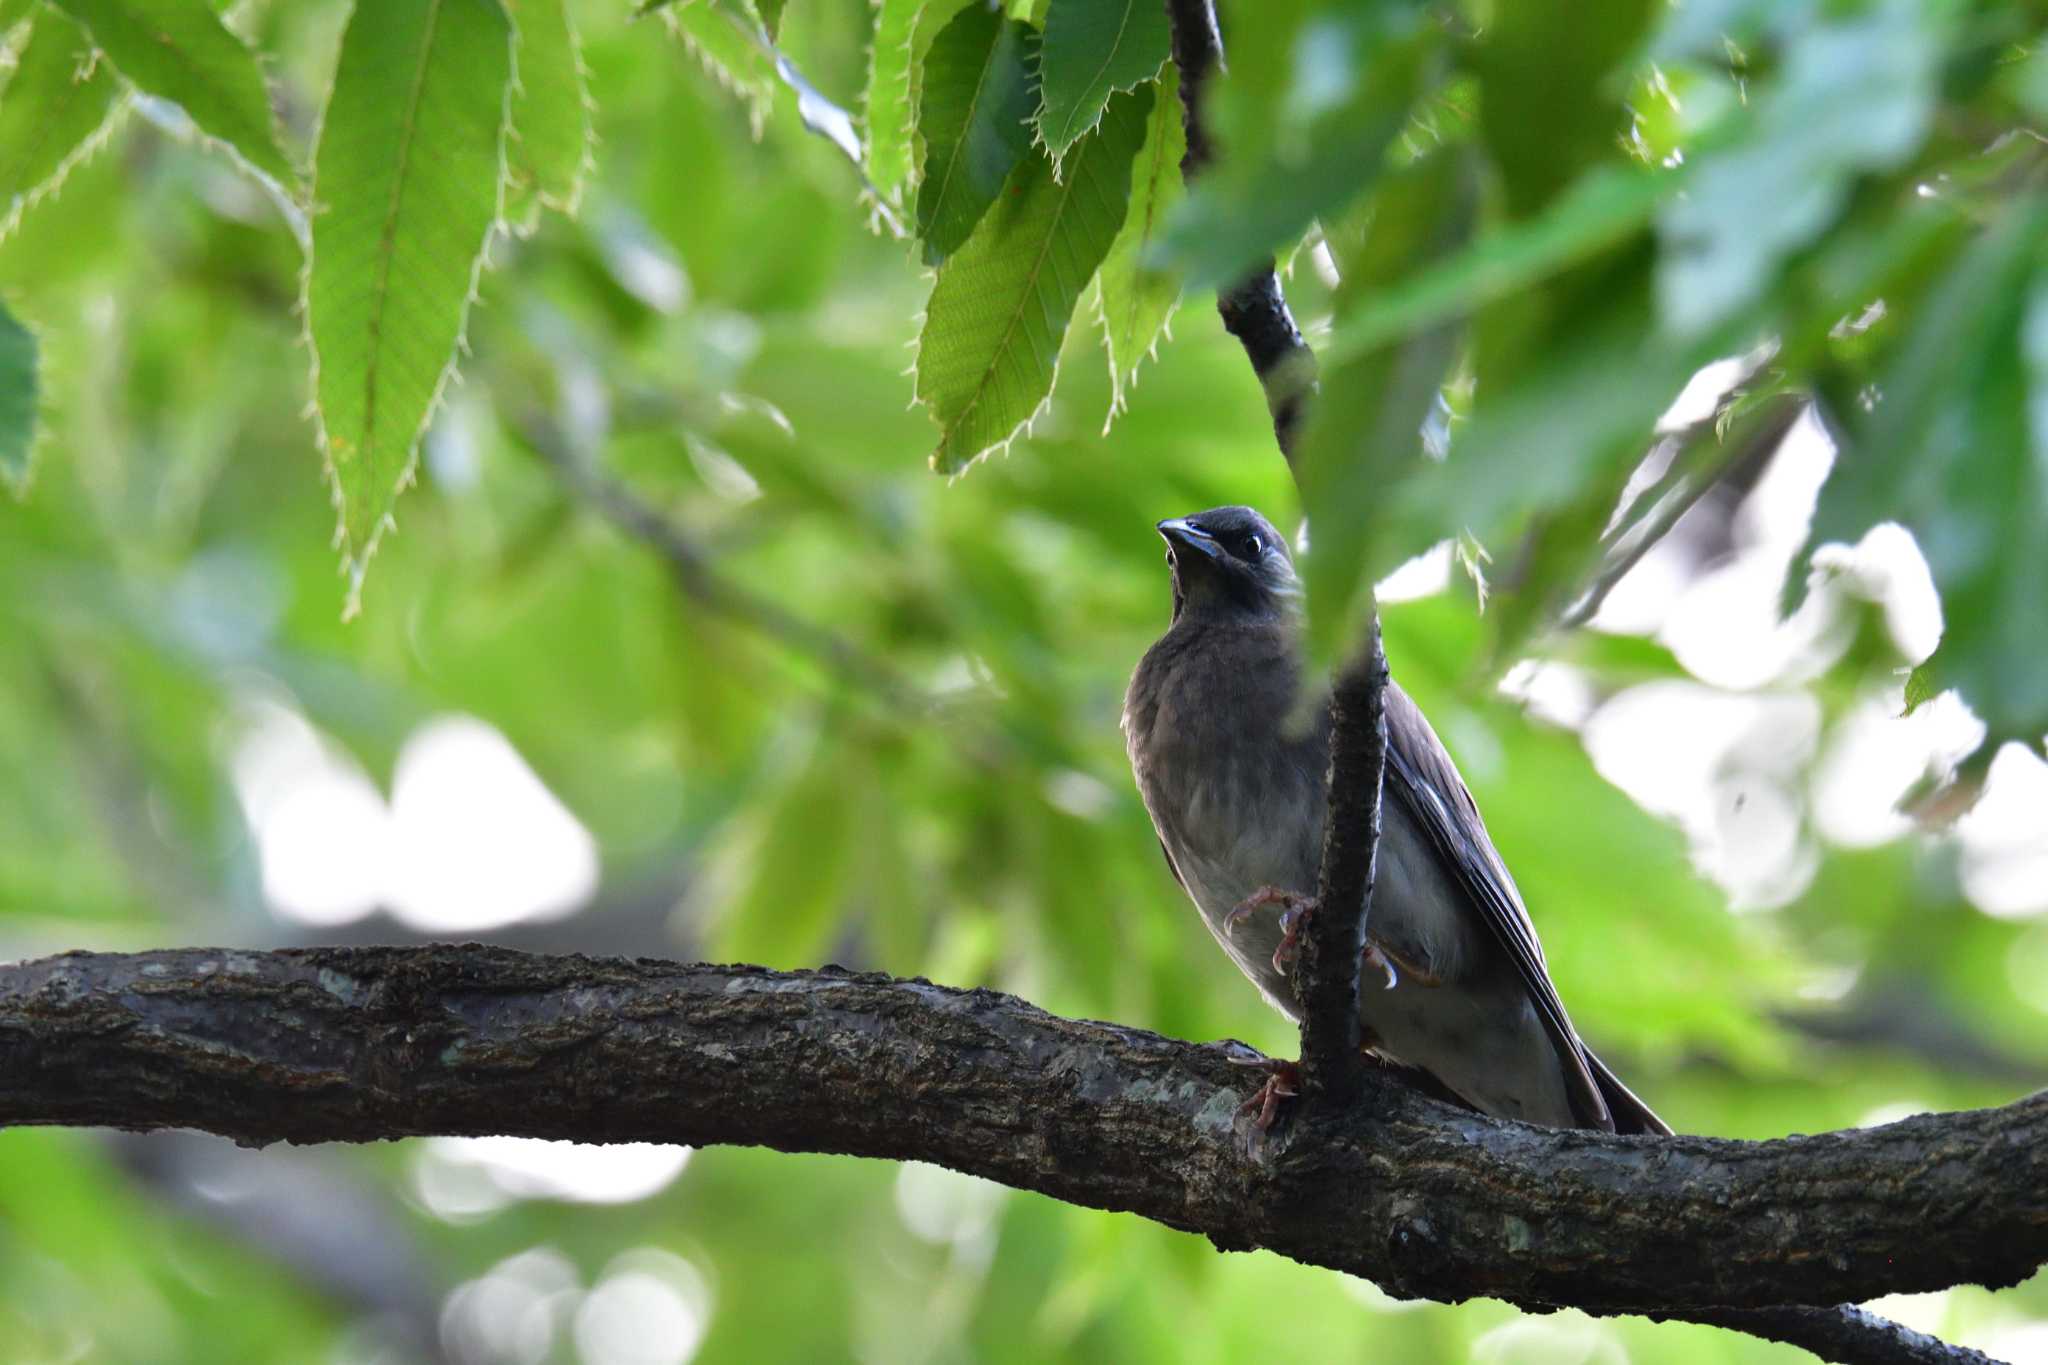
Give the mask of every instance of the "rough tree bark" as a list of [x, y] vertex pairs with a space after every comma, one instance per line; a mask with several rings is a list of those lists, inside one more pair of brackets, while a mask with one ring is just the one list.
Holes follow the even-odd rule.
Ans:
[[1789, 1339], [1802, 1328], [1835, 1335], [1801, 1343], [1866, 1360], [1981, 1359], [1877, 1321], [1844, 1339], [1840, 1310], [1745, 1312], [1788, 1303], [1827, 1304], [1964, 1283], [2011, 1286], [2048, 1259], [2048, 1092], [2000, 1109], [1914, 1118], [1880, 1128], [1771, 1141], [1627, 1138], [1506, 1123], [1452, 1108], [1372, 1071], [1360, 1106], [1308, 1105], [1248, 1158], [1238, 1108], [1258, 1081], [1242, 1044], [1191, 1044], [1116, 1025], [1060, 1019], [1007, 995], [874, 976], [531, 955], [470, 945], [250, 952], [192, 949], [121, 955], [75, 954], [0, 967], [0, 1123], [199, 1128], [251, 1144], [500, 1133], [580, 1140], [742, 1144], [932, 1162], [1081, 1205], [1136, 1213], [1236, 1250], [1258, 1247], [1369, 1278], [1397, 1295], [1453, 1301], [1484, 1294], [1529, 1308], [1694, 1317]]

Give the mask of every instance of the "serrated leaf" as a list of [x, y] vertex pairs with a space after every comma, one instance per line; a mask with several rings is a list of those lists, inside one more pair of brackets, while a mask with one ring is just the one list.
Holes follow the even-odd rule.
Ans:
[[1030, 27], [980, 5], [968, 5], [935, 35], [923, 64], [917, 126], [926, 146], [917, 209], [917, 229], [927, 264], [938, 265], [966, 241], [1032, 143], [1027, 121], [1037, 101], [1036, 78], [1028, 59]]
[[1428, 86], [1445, 40], [1444, 28], [1427, 7], [1404, 0], [1338, 8], [1317, 7], [1308, 0], [1264, 0], [1257, 21], [1231, 33], [1229, 79], [1217, 81], [1209, 93], [1214, 139], [1223, 153], [1172, 217], [1164, 249], [1186, 271], [1188, 286], [1206, 289], [1235, 279], [1256, 261], [1296, 242], [1318, 215], [1338, 209], [1370, 186], [1385, 169], [1389, 144], [1407, 125], [1417, 99]]
[[864, 102], [864, 123], [866, 135], [866, 173], [881, 198], [894, 202], [909, 180], [915, 165], [915, 106], [912, 88], [915, 31], [926, 0], [874, 0], [875, 13]]
[[591, 165], [594, 134], [591, 104], [581, 57], [580, 40], [564, 0], [510, 0], [517, 29], [517, 87], [513, 108], [513, 136], [507, 148], [507, 219], [529, 232], [536, 225], [542, 207], [574, 216]]
[[1123, 410], [1139, 367], [1163, 333], [1180, 299], [1179, 278], [1152, 265], [1152, 253], [1172, 207], [1185, 194], [1180, 165], [1186, 146], [1175, 73], [1170, 67], [1153, 88], [1153, 103], [1143, 143], [1133, 165], [1130, 204], [1126, 219], [1099, 271], [1099, 304], [1112, 387], [1109, 420]]
[[[1942, 687], [1955, 687], [1988, 726], [1987, 747], [2015, 738], [2037, 748], [2048, 727], [2048, 673], [2039, 667], [2040, 642], [2048, 636], [2048, 536], [2048, 436], [2039, 397], [2048, 379], [2048, 273], [2040, 245], [2048, 236], [2048, 198], [2038, 195], [2009, 204], [1942, 277], [1882, 370], [1874, 407], [1834, 413], [1846, 435], [1816, 508], [1809, 544], [1855, 540], [1879, 521], [1900, 520], [1914, 533], [1940, 594], [1944, 630], [1933, 662]], [[1793, 560], [1803, 577], [1805, 554]]]
[[18, 493], [27, 487], [38, 402], [37, 343], [34, 335], [0, 304], [0, 479]]
[[1058, 166], [1073, 143], [1095, 126], [1111, 94], [1134, 89], [1158, 75], [1169, 54], [1170, 35], [1165, 5], [1157, 0], [1052, 0], [1046, 12], [1040, 66], [1043, 102], [1038, 118], [1039, 138]]
[[288, 191], [296, 190], [298, 173], [280, 147], [265, 80], [254, 54], [223, 22], [207, 0], [51, 0], [73, 16], [127, 80], [141, 90], [180, 106], [202, 132], [222, 143]]
[[121, 103], [121, 86], [109, 62], [97, 59], [91, 41], [66, 15], [46, 9], [36, 15], [30, 34], [0, 95], [0, 239], [11, 232], [28, 206], [56, 189], [71, 168], [87, 156], [113, 120]]
[[345, 30], [316, 154], [314, 194], [320, 210], [313, 223], [305, 302], [324, 452], [341, 514], [339, 536], [346, 563], [357, 583], [399, 493], [411, 478], [418, 444], [454, 364], [489, 235], [498, 216], [513, 57], [511, 24], [496, 0], [359, 0]]
[[[664, 21], [711, 77], [746, 106], [754, 137], [761, 137], [779, 80], [772, 58], [743, 32], [721, 0], [698, 0], [694, 3], [668, 6], [660, 11]], [[759, 15], [743, 0], [736, 0], [741, 6], [741, 18], [752, 23]]]
[[1054, 178], [1049, 158], [1034, 148], [971, 236], [938, 273], [920, 340], [916, 391], [942, 429], [931, 464], [940, 473], [955, 473], [984, 453], [1009, 441], [1051, 392], [1061, 344], [1076, 303], [1113, 241], [1126, 214], [1133, 160], [1143, 140], [1153, 92], [1143, 89], [1113, 99], [1097, 131], [1075, 147], [1064, 183]]

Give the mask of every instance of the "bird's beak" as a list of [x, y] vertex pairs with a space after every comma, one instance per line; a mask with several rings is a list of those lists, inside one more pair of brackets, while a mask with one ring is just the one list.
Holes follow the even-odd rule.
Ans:
[[1221, 548], [1213, 536], [1183, 518], [1175, 518], [1159, 521], [1155, 528], [1170, 545], [1195, 550], [1213, 559], [1219, 556]]

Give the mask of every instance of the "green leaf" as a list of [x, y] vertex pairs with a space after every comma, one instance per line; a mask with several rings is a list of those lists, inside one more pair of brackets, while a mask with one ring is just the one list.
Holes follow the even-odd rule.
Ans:
[[917, 125], [926, 147], [917, 206], [917, 228], [927, 264], [938, 265], [966, 241], [1032, 143], [1027, 121], [1037, 101], [1036, 79], [1027, 60], [1030, 27], [979, 5], [968, 5], [935, 35], [923, 65]]
[[1185, 136], [1177, 93], [1177, 75], [1170, 67], [1153, 88], [1153, 104], [1144, 140], [1134, 164], [1128, 215], [1099, 271], [1099, 307], [1111, 379], [1110, 420], [1122, 411], [1142, 360], [1150, 354], [1164, 332], [1181, 296], [1178, 278], [1150, 263], [1168, 214], [1184, 195], [1180, 163], [1185, 151]]
[[90, 154], [112, 126], [122, 90], [109, 62], [96, 59], [91, 42], [67, 16], [46, 8], [36, 15], [29, 37], [0, 96], [0, 239], [10, 234], [28, 207], [57, 190], [70, 170]]
[[1649, 222], [1661, 199], [1681, 183], [1672, 175], [1629, 168], [1609, 168], [1592, 171], [1535, 217], [1487, 231], [1457, 252], [1405, 279], [1389, 281], [1351, 316], [1340, 320], [1332, 340], [1321, 348], [1327, 362], [1340, 362], [1402, 335], [1431, 327], [1528, 288], [1546, 277], [1623, 241]]
[[573, 217], [593, 163], [594, 127], [578, 35], [564, 0], [512, 0], [511, 7], [518, 29], [517, 76], [511, 140], [507, 144], [507, 219], [529, 232], [536, 226], [543, 207]]
[[1900, 520], [1914, 533], [1940, 593], [1944, 630], [1933, 664], [1942, 687], [1955, 687], [1988, 726], [1988, 747], [2014, 738], [2036, 747], [2048, 730], [2048, 672], [2039, 667], [2040, 642], [2048, 636], [2048, 536], [2048, 401], [2048, 266], [2040, 246], [2048, 237], [2048, 197], [2038, 195], [2010, 204], [1956, 261], [1882, 370], [1875, 406], [1832, 414], [1847, 427], [1834, 469], [1821, 491], [1809, 544], [1855, 540], [1879, 521]]
[[1372, 184], [1385, 169], [1389, 145], [1408, 123], [1413, 106], [1432, 80], [1444, 36], [1442, 24], [1424, 7], [1404, 0], [1338, 9], [1314, 9], [1308, 0], [1268, 0], [1256, 23], [1242, 26], [1231, 35], [1229, 76], [1210, 90], [1214, 141], [1223, 153], [1170, 220], [1165, 250], [1185, 270], [1190, 287], [1208, 288], [1236, 279], [1257, 260], [1297, 241], [1316, 216], [1341, 207]]
[[[671, 5], [661, 10], [663, 21], [714, 80], [746, 105], [754, 137], [761, 137], [779, 80], [772, 57], [748, 37], [723, 0], [696, 0], [688, 4]], [[746, 23], [758, 22], [758, 15], [746, 0], [733, 0], [741, 6], [738, 17]]]
[[1050, 393], [1063, 337], [1076, 302], [1110, 247], [1124, 219], [1134, 158], [1142, 142], [1153, 93], [1143, 90], [1113, 99], [1098, 130], [1074, 150], [1065, 183], [1055, 180], [1049, 158], [1034, 149], [966, 243], [941, 269], [930, 300], [919, 347], [916, 391], [942, 429], [931, 463], [939, 473], [956, 473], [984, 453], [1009, 441]]
[[875, 12], [864, 103], [864, 123], [867, 144], [865, 170], [879, 197], [895, 203], [915, 167], [916, 108], [911, 87], [915, 31], [926, 0], [874, 0]]
[[1826, 231], [1846, 202], [1856, 173], [1897, 167], [1920, 146], [1933, 114], [1946, 44], [1941, 7], [1886, 2], [1803, 30], [1792, 41], [1779, 79], [1755, 98], [1753, 118], [1732, 142], [1698, 159], [1685, 196], [1669, 199], [1658, 219], [1664, 246], [1658, 276], [1660, 315], [1667, 326], [1686, 333], [1702, 331], [1765, 294], [1782, 260]]
[[126, 79], [142, 91], [179, 105], [201, 131], [222, 143], [288, 191], [296, 190], [298, 173], [280, 147], [263, 74], [252, 51], [225, 25], [207, 0], [51, 0], [76, 19]]
[[38, 400], [37, 343], [34, 335], [0, 304], [0, 482], [5, 482], [18, 494], [27, 487]]
[[771, 41], [779, 40], [779, 30], [787, 0], [756, 0], [756, 7], [764, 30]]
[[487, 241], [499, 211], [512, 65], [512, 26], [496, 0], [359, 0], [346, 27], [316, 155], [314, 194], [322, 209], [313, 222], [306, 306], [324, 454], [340, 512], [339, 542], [352, 577], [351, 603], [399, 492], [412, 478], [417, 447], [452, 370]]
[[1168, 58], [1170, 37], [1166, 6], [1158, 0], [1052, 0], [1046, 14], [1040, 61], [1043, 104], [1037, 119], [1039, 138], [1058, 166], [1075, 141], [1095, 127], [1112, 93], [1132, 90], [1156, 76]]
[[1611, 74], [1637, 52], [1653, 6], [1649, 0], [1522, 0], [1498, 8], [1469, 50], [1469, 64], [1481, 81], [1480, 131], [1505, 191], [1505, 209], [1515, 219], [1535, 211], [1577, 178], [1585, 165], [1608, 157], [1629, 123]]
[[853, 800], [849, 757], [835, 751], [823, 754], [759, 811], [744, 860], [745, 876], [733, 898], [719, 911], [714, 950], [721, 959], [788, 968], [816, 966], [826, 957], [841, 926], [839, 913], [855, 851], [853, 837], [855, 814], [866, 803]]
[[[1313, 646], [1322, 657], [1331, 656], [1346, 642], [1356, 621], [1352, 608], [1371, 561], [1367, 556], [1388, 496], [1424, 459], [1422, 428], [1435, 406], [1457, 346], [1458, 328], [1440, 324], [1327, 367], [1297, 459], [1313, 548], [1303, 561]], [[1335, 236], [1333, 250], [1343, 269], [1339, 305], [1351, 306], [1383, 285], [1414, 272], [1457, 245], [1470, 230], [1473, 198], [1462, 149], [1443, 149], [1383, 179], [1364, 210], [1365, 230]]]

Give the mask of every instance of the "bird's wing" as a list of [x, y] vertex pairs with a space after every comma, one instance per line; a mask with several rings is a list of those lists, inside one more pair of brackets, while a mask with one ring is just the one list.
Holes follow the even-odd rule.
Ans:
[[1158, 843], [1170, 871], [1183, 890], [1188, 891], [1185, 879], [1180, 872], [1171, 852], [1163, 838], [1159, 836]]
[[1471, 795], [1449, 755], [1419, 709], [1396, 684], [1389, 683], [1385, 693], [1390, 735], [1385, 788], [1407, 807], [1510, 960], [1544, 1024], [1562, 1066], [1573, 1110], [1583, 1124], [1612, 1131], [1615, 1122], [1581, 1044], [1550, 978], [1541, 945], [1512, 878], [1492, 844]]

